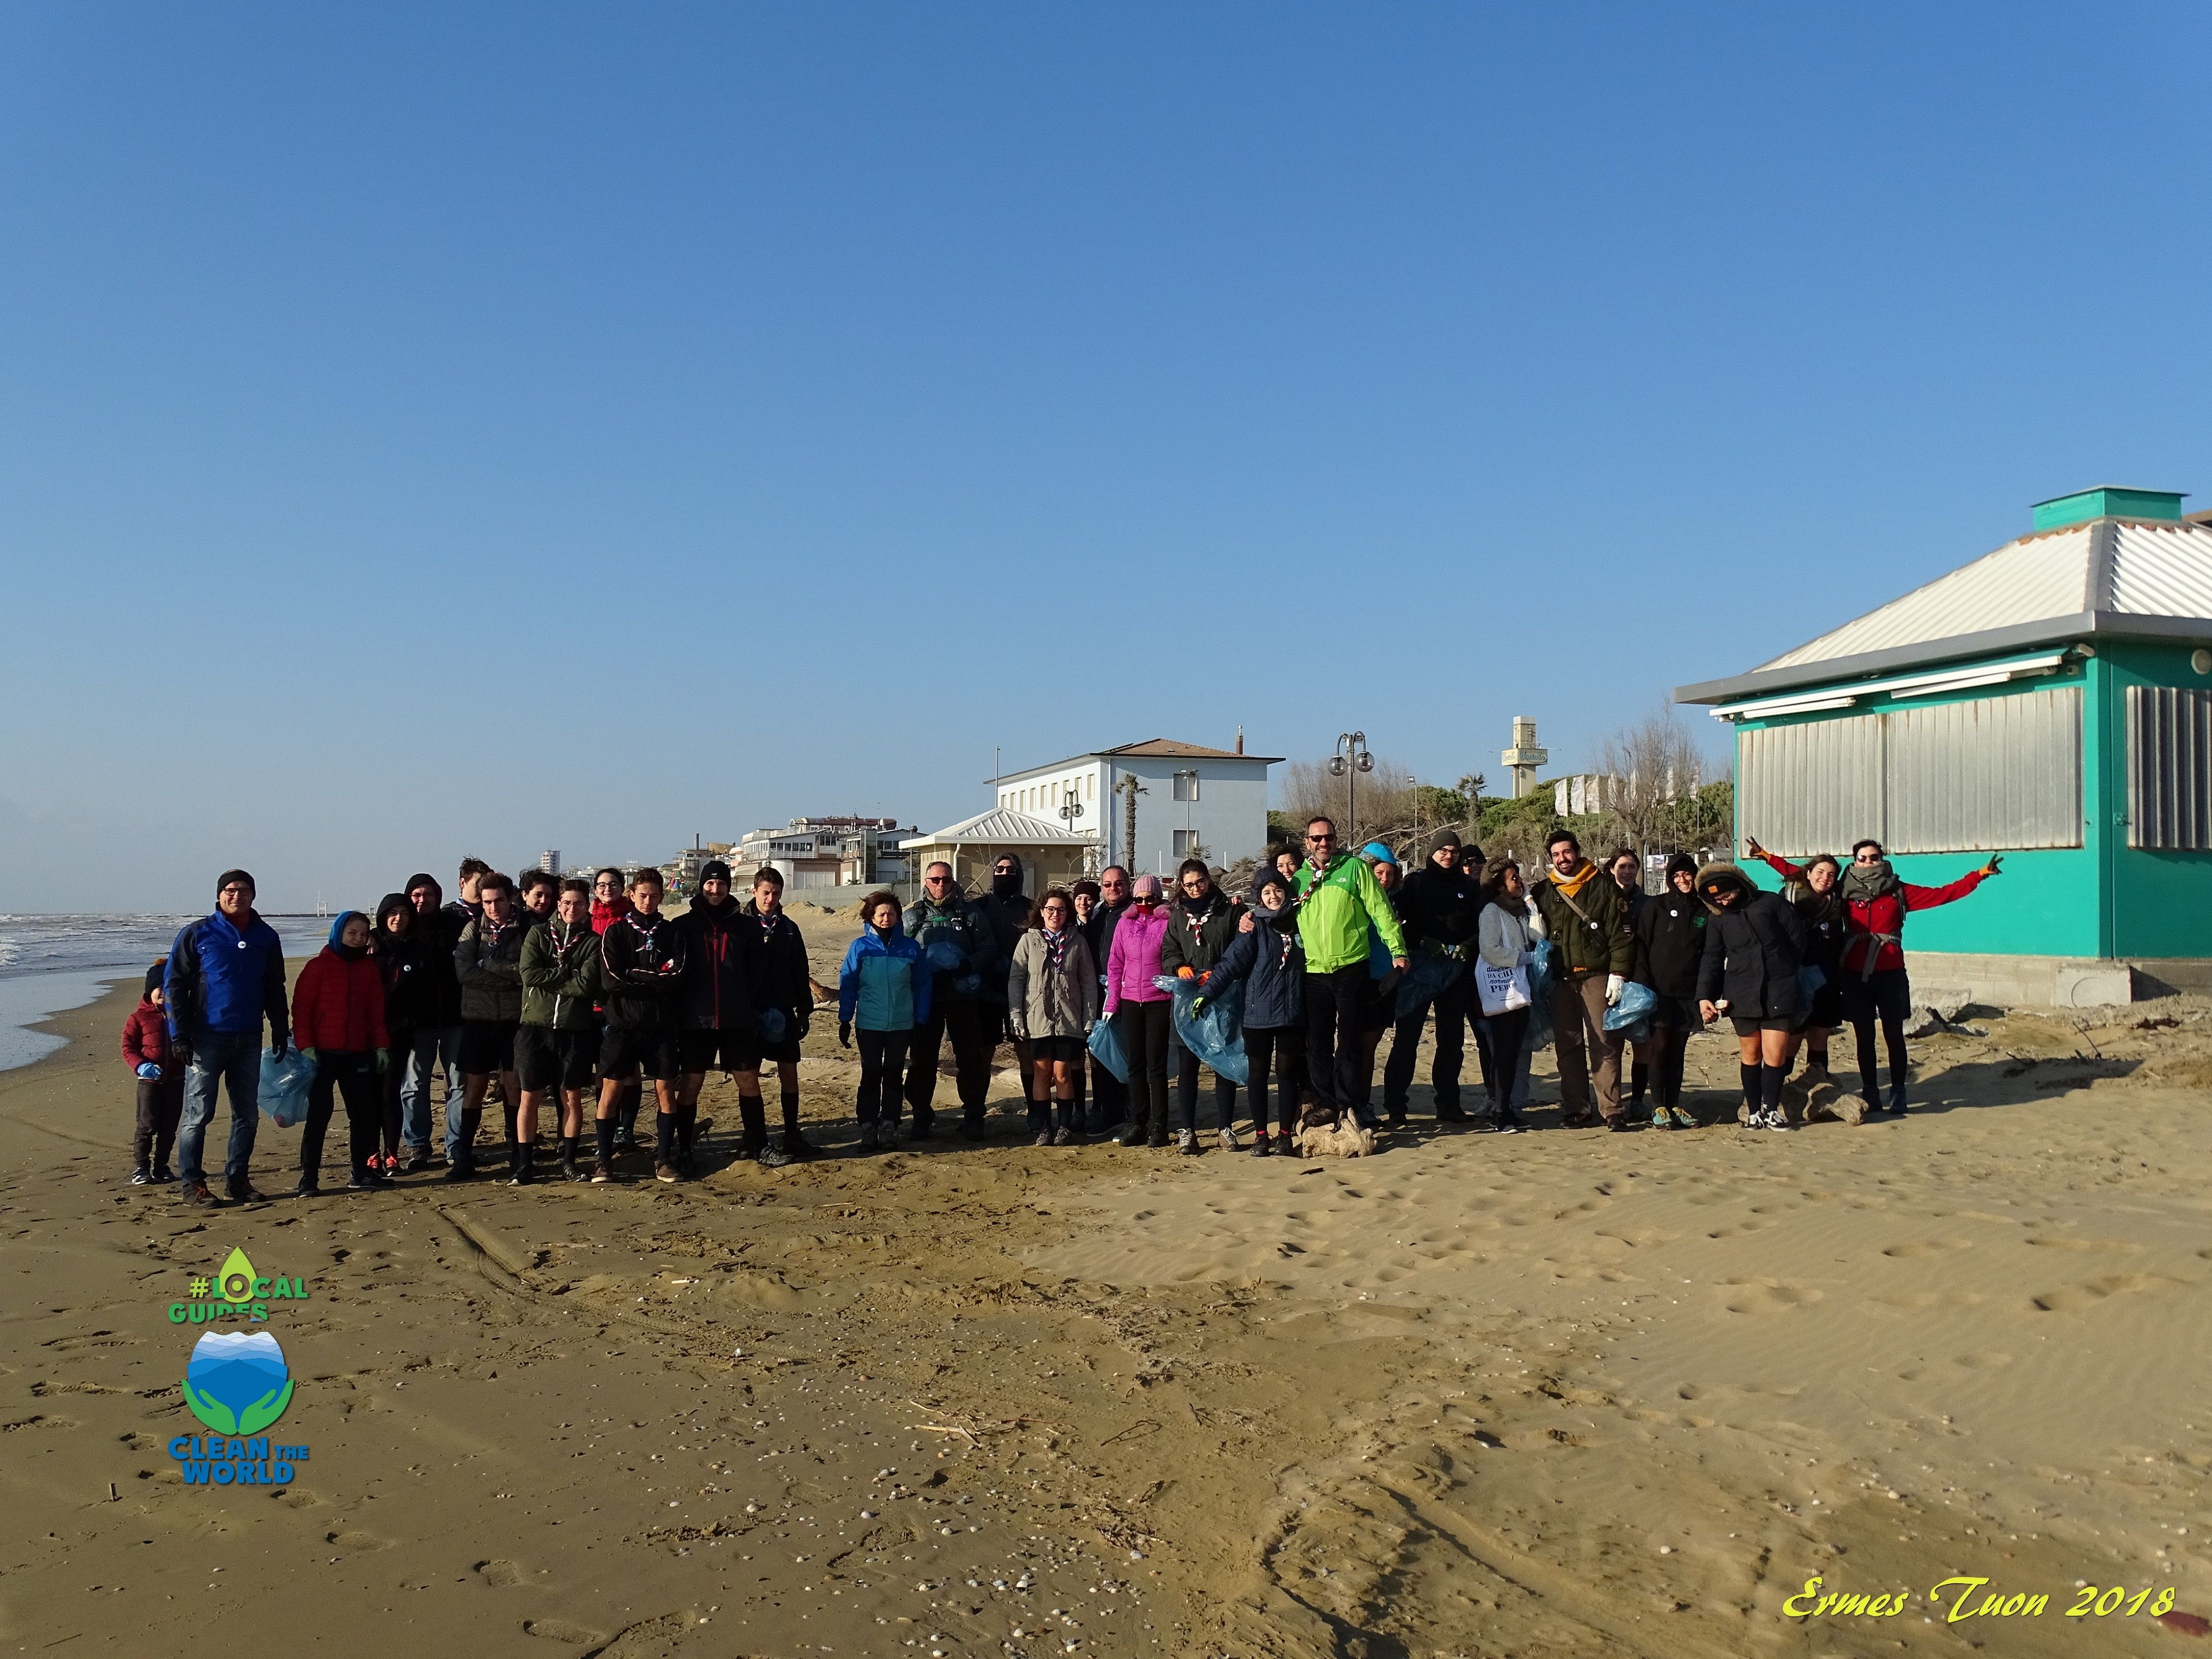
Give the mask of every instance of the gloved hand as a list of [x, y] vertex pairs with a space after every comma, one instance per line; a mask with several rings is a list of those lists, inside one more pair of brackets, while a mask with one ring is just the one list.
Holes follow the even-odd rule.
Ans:
[[838, 1038], [841, 1046], [848, 1048], [852, 1046], [851, 1036], [853, 1028], [849, 1021], [841, 1020], [838, 1024]]
[[1745, 844], [1747, 857], [1763, 859], [1765, 854], [1765, 850], [1754, 837], [1747, 836]]
[[[302, 1048], [300, 1051], [301, 1056], [311, 1066], [318, 1064], [319, 1058], [317, 1049], [310, 1048]], [[281, 1059], [283, 1052], [281, 1048], [277, 1051]]]
[[276, 1033], [271, 1038], [271, 1051], [276, 1059], [281, 1061], [286, 1057], [290, 1047], [289, 1033]]
[[391, 1050], [387, 1048], [376, 1049], [375, 1068], [380, 1077], [386, 1075], [389, 1070], [391, 1060]]
[[1196, 970], [1189, 965], [1184, 965], [1177, 969], [1176, 975], [1178, 980], [1189, 980], [1196, 977]]
[[2001, 873], [2001, 855], [1993, 854], [1979, 872], [1985, 877], [1992, 876]]
[[1625, 977], [1619, 974], [1610, 974], [1607, 977], [1605, 998], [1607, 1006], [1617, 1005], [1621, 996], [1625, 984]]
[[1024, 1025], [1012, 1025], [1010, 1029], [1010, 1041], [1026, 1043], [1030, 1039], [1028, 1032]]
[[160, 1066], [153, 1062], [141, 1062], [136, 1069], [136, 1075], [143, 1079], [159, 1081], [162, 1074]]
[[1095, 1031], [1097, 1023], [1096, 1019], [1085, 1021], [1085, 1033], [1086, 1039]]
[[1193, 1000], [1190, 1011], [1191, 1015], [1194, 1018], [1202, 1015], [1208, 1000], [1201, 994]]
[[1211, 975], [1211, 970], [1206, 970], [1198, 975], [1200, 986], [1204, 987], [1210, 983]]

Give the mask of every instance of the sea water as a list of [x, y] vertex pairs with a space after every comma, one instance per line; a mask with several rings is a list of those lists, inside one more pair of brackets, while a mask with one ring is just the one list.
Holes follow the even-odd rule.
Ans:
[[[0, 915], [0, 1071], [28, 1064], [63, 1045], [64, 1038], [29, 1027], [57, 1012], [86, 1006], [118, 981], [137, 981], [154, 962], [166, 957], [179, 931], [196, 918], [189, 915]], [[265, 916], [292, 954], [307, 954], [320, 945], [330, 923], [313, 916]]]

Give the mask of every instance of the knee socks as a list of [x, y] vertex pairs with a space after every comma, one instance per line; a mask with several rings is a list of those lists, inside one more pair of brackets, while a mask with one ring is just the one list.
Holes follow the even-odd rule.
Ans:
[[787, 1135], [798, 1135], [800, 1128], [800, 1102], [799, 1092], [795, 1085], [784, 1087], [780, 1091], [783, 1131]]
[[611, 1164], [614, 1154], [614, 1142], [617, 1124], [617, 1117], [611, 1115], [596, 1119], [594, 1122], [597, 1157], [600, 1161]]
[[1754, 1114], [1763, 1110], [1763, 1091], [1762, 1066], [1757, 1063], [1740, 1063], [1739, 1070], [1744, 1100], [1748, 1109]]
[[1787, 1066], [1762, 1065], [1759, 1068], [1762, 1109], [1770, 1115], [1778, 1114], [1787, 1072]]
[[1631, 1103], [1638, 1106], [1644, 1103], [1650, 1081], [1650, 1070], [1647, 1061], [1642, 1059], [1633, 1059], [1631, 1071]]
[[755, 1148], [765, 1143], [767, 1134], [764, 1097], [757, 1094], [740, 1095], [739, 1101], [744, 1144]]
[[564, 1135], [560, 1138], [560, 1154], [563, 1163], [573, 1163], [577, 1154], [580, 1136]]
[[677, 1150], [677, 1114], [670, 1111], [656, 1111], [656, 1124], [655, 1155], [657, 1162], [670, 1160]]

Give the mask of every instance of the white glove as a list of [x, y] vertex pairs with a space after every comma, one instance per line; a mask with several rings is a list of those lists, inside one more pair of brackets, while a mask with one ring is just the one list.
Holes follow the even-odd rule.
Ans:
[[1616, 1006], [1621, 996], [1625, 983], [1624, 975], [1612, 973], [1607, 978], [1605, 1000], [1608, 1006]]

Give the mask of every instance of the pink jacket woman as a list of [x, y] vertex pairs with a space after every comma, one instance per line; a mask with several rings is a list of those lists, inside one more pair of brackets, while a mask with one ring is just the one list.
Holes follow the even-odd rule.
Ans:
[[1123, 913], [1117, 922], [1109, 955], [1104, 1009], [1109, 1018], [1122, 1003], [1154, 1003], [1169, 1000], [1169, 994], [1158, 988], [1152, 981], [1161, 972], [1160, 956], [1171, 920], [1165, 907], [1133, 906]]

